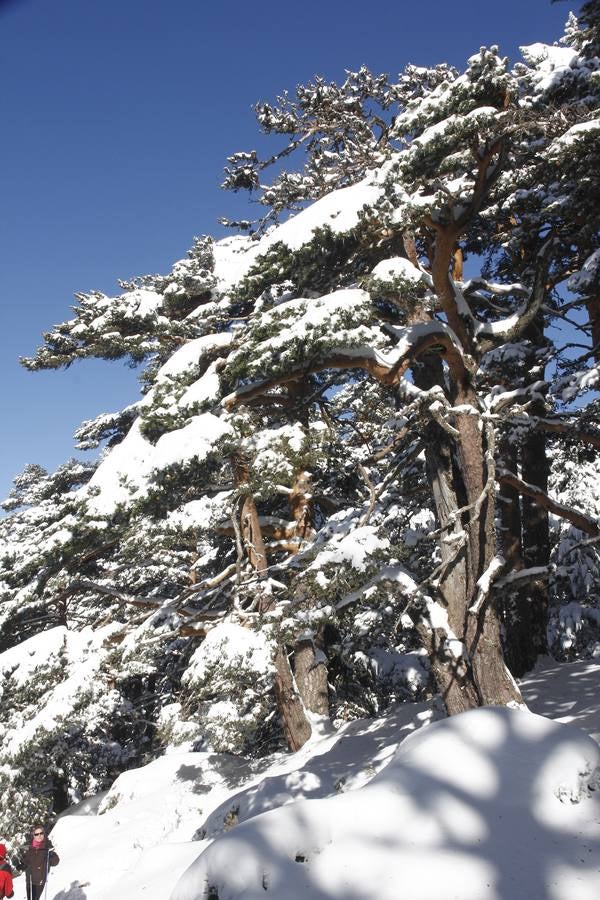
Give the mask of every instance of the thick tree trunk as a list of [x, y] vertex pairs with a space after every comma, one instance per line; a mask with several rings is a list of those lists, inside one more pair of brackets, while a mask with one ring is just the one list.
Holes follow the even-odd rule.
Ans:
[[276, 675], [275, 680], [275, 691], [278, 708], [280, 712], [284, 733], [288, 747], [293, 753], [301, 748], [311, 736], [311, 727], [306, 715], [304, 706], [300, 699], [284, 647], [279, 645], [275, 658]]
[[323, 717], [329, 717], [329, 700], [327, 670], [323, 653], [316, 646], [312, 639], [297, 641], [294, 652], [294, 673], [297, 686], [304, 705], [310, 712]]
[[[476, 600], [479, 580], [495, 555], [493, 484], [488, 483], [485, 437], [478, 415], [458, 415], [456, 419], [458, 434], [454, 441], [437, 425], [431, 425], [426, 447], [427, 472], [442, 538], [440, 547], [442, 567], [437, 593], [447, 612], [449, 625], [454, 637], [464, 645], [464, 655], [458, 658], [451, 653], [442, 631], [429, 628], [425, 622], [417, 625], [430, 656], [433, 673], [449, 714], [455, 714], [480, 705], [504, 705], [511, 702], [522, 703], [521, 695], [504, 661], [497, 608], [491, 596], [487, 597], [476, 612], [470, 611]], [[436, 374], [436, 364], [433, 360], [428, 364], [421, 364], [413, 373], [416, 385], [426, 389], [441, 381], [441, 363]], [[455, 402], [476, 407], [474, 396], [461, 390]], [[458, 516], [457, 511], [465, 506], [468, 510]]]
[[[504, 651], [506, 660], [511, 672], [518, 678], [526, 670], [523, 661], [528, 655], [529, 636], [524, 626], [523, 607], [527, 601], [522, 591], [508, 591], [501, 599], [501, 614], [504, 633]], [[517, 571], [523, 568], [522, 538], [522, 524], [520, 494], [513, 486], [503, 484], [498, 499], [500, 523], [500, 546], [502, 554], [511, 570]], [[507, 444], [502, 449], [502, 461], [511, 472], [518, 471], [518, 455], [514, 446]]]
[[[547, 641], [546, 632], [549, 600], [547, 580], [539, 580], [530, 585], [526, 604], [523, 609], [523, 627], [529, 634], [529, 652], [523, 654], [520, 675], [532, 668], [539, 656], [547, 652]], [[550, 550], [549, 521], [548, 511], [529, 497], [523, 495], [523, 552], [525, 568], [547, 566], [549, 562]], [[542, 432], [533, 432], [525, 441], [522, 449], [521, 472], [523, 481], [540, 488], [545, 494], [548, 490], [549, 468], [546, 451], [546, 435]]]

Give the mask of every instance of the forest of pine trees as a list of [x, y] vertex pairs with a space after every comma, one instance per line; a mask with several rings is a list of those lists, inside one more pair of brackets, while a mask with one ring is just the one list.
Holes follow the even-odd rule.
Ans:
[[360, 68], [338, 85], [319, 78], [255, 109], [259, 129], [274, 139], [271, 159], [241, 151], [228, 158], [224, 188], [249, 192], [261, 211], [256, 221], [234, 222], [227, 238], [199, 237], [170, 273], [121, 282], [117, 296], [79, 292], [71, 319], [48, 330], [36, 355], [22, 362], [31, 371], [68, 366], [85, 358], [119, 359], [140, 366], [141, 400], [82, 424], [75, 434], [77, 450], [97, 451], [89, 461], [69, 460], [52, 474], [31, 462], [15, 480], [0, 525], [0, 786], [10, 818], [4, 829], [17, 837], [34, 816], [54, 816], [69, 804], [109, 786], [118, 773], [180, 742], [251, 756], [303, 746], [318, 718], [341, 722], [382, 712], [390, 703], [439, 694], [449, 715], [483, 705], [522, 704], [517, 679], [545, 653], [564, 660], [593, 655], [600, 647], [600, 495], [598, 487], [600, 340], [600, 2], [589, 0], [555, 46], [534, 44], [513, 64], [493, 46], [475, 51], [461, 73], [445, 63], [429, 69], [410, 65], [396, 79]]

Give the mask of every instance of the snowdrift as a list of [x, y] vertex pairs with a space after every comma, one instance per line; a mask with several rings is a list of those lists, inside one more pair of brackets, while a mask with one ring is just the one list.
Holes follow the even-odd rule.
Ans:
[[[74, 806], [58, 821], [51, 836], [63, 860], [49, 880], [48, 900], [192, 900], [272, 897], [278, 900], [404, 900], [598, 900], [600, 879], [600, 793], [598, 779], [600, 747], [578, 728], [544, 717], [553, 715], [600, 735], [599, 662], [592, 661], [562, 665], [546, 660], [521, 684], [529, 704], [543, 715], [501, 708], [482, 709], [437, 722], [429, 704], [402, 704], [389, 711], [385, 718], [352, 722], [340, 729], [316, 736], [298, 752], [258, 762], [226, 753], [171, 751], [146, 766], [123, 773], [108, 792]], [[15, 900], [25, 900], [23, 878], [16, 882]]]
[[239, 900], [257, 900], [269, 895], [281, 900], [340, 898], [347, 900], [431, 900], [436, 897], [460, 900], [542, 900], [597, 900], [600, 881], [599, 801], [593, 790], [597, 785], [600, 750], [593, 740], [573, 727], [561, 725], [526, 711], [490, 706], [438, 722], [406, 738], [389, 765], [364, 788], [328, 799], [304, 801], [256, 816], [220, 837], [191, 865], [171, 895], [171, 900]]

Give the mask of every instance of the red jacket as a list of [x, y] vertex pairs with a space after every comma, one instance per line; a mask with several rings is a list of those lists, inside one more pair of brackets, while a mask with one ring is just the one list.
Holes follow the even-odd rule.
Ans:
[[5, 861], [0, 860], [0, 898], [9, 898], [13, 897], [13, 882], [11, 868]]

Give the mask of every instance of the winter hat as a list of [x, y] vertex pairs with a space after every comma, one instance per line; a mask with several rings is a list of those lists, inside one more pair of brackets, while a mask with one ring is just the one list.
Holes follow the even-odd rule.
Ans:
[[4, 859], [6, 858], [7, 850], [5, 845], [0, 843], [0, 859]]

